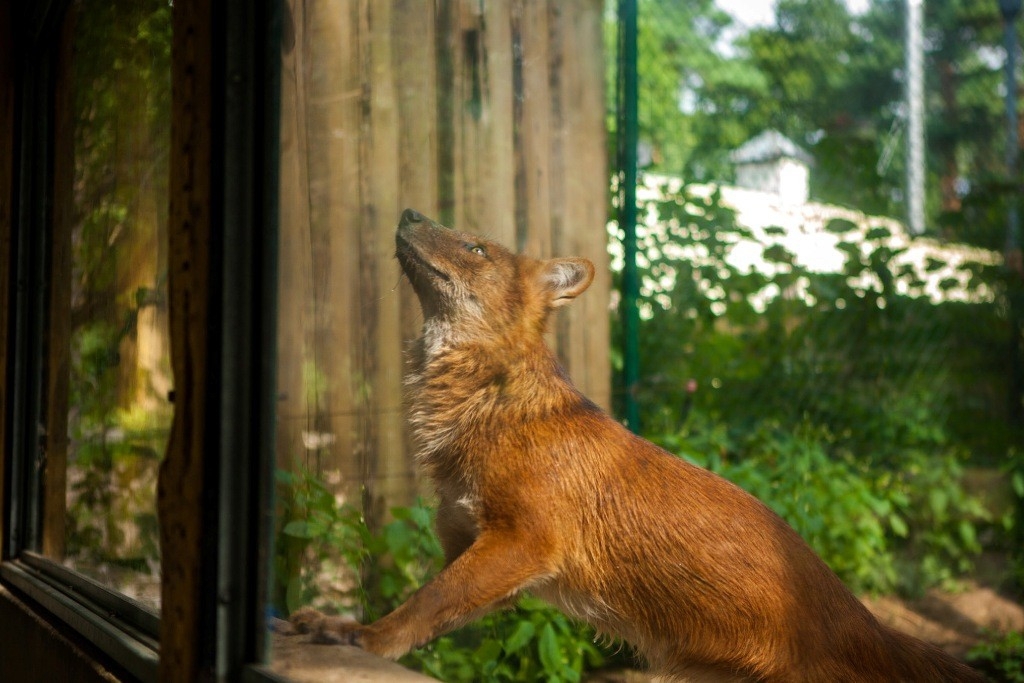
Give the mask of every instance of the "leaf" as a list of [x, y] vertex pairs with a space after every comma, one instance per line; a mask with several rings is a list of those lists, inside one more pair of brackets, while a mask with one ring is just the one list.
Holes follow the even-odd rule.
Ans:
[[875, 227], [868, 230], [865, 235], [865, 240], [869, 241], [887, 238], [892, 236], [891, 232], [888, 228], [882, 227]]
[[1024, 498], [1024, 472], [1017, 471], [1013, 473], [1011, 480], [1013, 489], [1018, 497]]
[[783, 246], [776, 244], [768, 247], [763, 251], [763, 258], [772, 262], [786, 264], [793, 264], [795, 256]]
[[492, 670], [496, 667], [497, 663], [502, 651], [502, 644], [499, 640], [493, 639], [486, 639], [477, 649], [474, 654], [474, 659], [483, 664]]
[[385, 540], [388, 550], [393, 553], [399, 553], [411, 543], [412, 539], [412, 533], [408, 526], [401, 522], [395, 522], [385, 527]]
[[578, 683], [581, 679], [581, 672], [569, 665], [564, 665], [561, 672], [562, 678], [570, 683]]
[[890, 526], [894, 534], [901, 538], [906, 538], [908, 534], [909, 530], [904, 520], [900, 517], [894, 514], [890, 519]]
[[289, 523], [282, 529], [282, 533], [288, 536], [299, 538], [311, 539], [315, 537], [314, 531], [309, 523], [304, 520], [296, 520]]
[[390, 598], [399, 595], [401, 591], [401, 585], [393, 574], [385, 574], [380, 577], [378, 586], [381, 594]]
[[928, 498], [931, 511], [937, 516], [941, 516], [945, 513], [948, 503], [948, 494], [944, 489], [934, 488], [929, 491]]
[[857, 228], [857, 224], [845, 219], [831, 219], [825, 226], [825, 230], [834, 234], [841, 234], [849, 232]]
[[429, 509], [420, 505], [410, 508], [410, 518], [416, 525], [422, 529], [429, 529], [432, 524], [432, 517]]
[[965, 545], [969, 548], [977, 547], [977, 539], [974, 525], [969, 520], [960, 520], [958, 527], [958, 531]]
[[538, 646], [539, 656], [544, 670], [549, 674], [555, 676], [561, 675], [562, 669], [562, 661], [561, 654], [556, 635], [554, 630], [550, 623], [546, 623], [541, 631]]
[[519, 622], [515, 630], [512, 634], [505, 642], [504, 647], [506, 652], [511, 653], [519, 650], [529, 643], [536, 633], [536, 628], [532, 622], [523, 620]]

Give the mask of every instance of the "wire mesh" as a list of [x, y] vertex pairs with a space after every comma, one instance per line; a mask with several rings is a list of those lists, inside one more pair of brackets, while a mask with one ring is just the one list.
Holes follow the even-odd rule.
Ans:
[[[761, 424], [788, 431], [807, 424], [826, 431], [834, 447], [895, 468], [922, 449], [963, 454], [965, 463], [1002, 463], [1020, 431], [1014, 416], [1021, 397], [1012, 390], [1019, 363], [1010, 293], [1020, 286], [1020, 272], [1004, 267], [1005, 213], [1012, 194], [1003, 162], [1002, 60], [996, 55], [1002, 30], [997, 7], [928, 7], [924, 15], [923, 84], [908, 84], [907, 17], [905, 3], [885, 0], [862, 3], [826, 2], [730, 3], [642, 0], [639, 4], [639, 69], [640, 244], [642, 269], [639, 397], [645, 434], [656, 438], [723, 422], [737, 439]], [[921, 236], [908, 229], [908, 159], [924, 163], [926, 221]], [[925, 154], [910, 154], [906, 132], [911, 92], [923, 92], [928, 116]], [[613, 263], [618, 268], [623, 258], [611, 224]], [[615, 387], [620, 406], [624, 395], [621, 383]]]

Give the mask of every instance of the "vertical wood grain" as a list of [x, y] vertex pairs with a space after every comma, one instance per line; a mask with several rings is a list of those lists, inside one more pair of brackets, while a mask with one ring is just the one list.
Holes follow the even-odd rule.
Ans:
[[565, 192], [567, 252], [587, 257], [598, 266], [595, 279], [588, 293], [577, 301], [577, 323], [571, 326], [569, 346], [583, 351], [572, 361], [572, 373], [589, 397], [608, 410], [611, 406], [610, 327], [609, 307], [611, 286], [606, 227], [607, 223], [609, 168], [607, 156], [605, 110], [605, 62], [603, 43], [603, 2], [599, 0], [579, 0], [566, 13], [563, 34], [566, 38], [563, 53], [565, 76], [562, 80], [564, 123], [566, 133]]
[[309, 311], [314, 294], [311, 233], [310, 229], [308, 117], [307, 107], [308, 91], [305, 41], [307, 0], [294, 0], [286, 4], [282, 46], [280, 130], [280, 189], [279, 300], [285, 304], [279, 307], [277, 334], [277, 408], [276, 465], [286, 469], [303, 462], [302, 432], [312, 428], [307, 422], [307, 394], [304, 379], [304, 361], [310, 349], [309, 331], [312, 323]]
[[413, 501], [410, 463], [406, 460], [402, 403], [402, 385], [403, 353], [400, 291], [396, 288], [400, 271], [394, 257], [394, 228], [401, 209], [401, 161], [400, 148], [402, 119], [399, 101], [401, 89], [399, 84], [402, 43], [396, 45], [396, 11], [401, 10], [400, 3], [389, 1], [374, 3], [370, 29], [372, 72], [368, 75], [371, 80], [371, 109], [373, 116], [370, 204], [373, 210], [367, 212], [369, 223], [363, 228], [373, 236], [373, 257], [378, 265], [374, 289], [378, 325], [374, 347], [376, 370], [374, 377], [373, 409], [377, 416], [376, 439], [371, 446], [376, 450], [377, 472], [381, 485], [376, 493], [383, 511], [390, 505], [410, 505]]
[[171, 124], [168, 302], [175, 396], [175, 411], [166, 455], [161, 464], [158, 491], [162, 567], [160, 645], [160, 678], [164, 681], [199, 680], [203, 624], [200, 586], [203, 575], [203, 563], [216, 560], [201, 554], [204, 542], [203, 512], [207, 482], [204, 476], [207, 353], [211, 219], [212, 105], [211, 0], [176, 0], [172, 14], [172, 101]]
[[[396, 222], [400, 211], [410, 207], [430, 217], [440, 215], [440, 197], [438, 176], [439, 142], [436, 115], [438, 105], [435, 12], [423, 12], [421, 0], [396, 0], [392, 13], [393, 37], [390, 56], [395, 68], [396, 103], [398, 111], [398, 203], [390, 220]], [[392, 504], [409, 504], [421, 491], [419, 474], [413, 460], [414, 444], [410, 428], [404, 419], [404, 402], [400, 376], [404, 371], [408, 344], [420, 334], [422, 316], [417, 299], [407, 279], [403, 277], [394, 255], [394, 238], [393, 225], [383, 230], [388, 246], [388, 258], [391, 287], [384, 295], [398, 296], [399, 356], [390, 361], [390, 371], [399, 376], [390, 378], [398, 392], [398, 417], [402, 439], [400, 449], [393, 454], [401, 488]]]
[[549, 0], [551, 36], [550, 70], [555, 138], [552, 177], [552, 248], [557, 254], [585, 256], [598, 265], [595, 280], [588, 292], [560, 312], [556, 324], [557, 347], [560, 356], [581, 390], [601, 406], [608, 408], [611, 402], [609, 351], [609, 308], [610, 276], [606, 243], [608, 165], [605, 146], [604, 83], [601, 2], [596, 0], [566, 3]]
[[[286, 72], [302, 71], [305, 87], [294, 87], [295, 105], [284, 103], [283, 118], [305, 118], [307, 145], [295, 145], [282, 172], [304, 165], [305, 178], [282, 190], [282, 235], [298, 235], [305, 229], [312, 238], [282, 247], [282, 260], [295, 250], [296, 265], [282, 265], [282, 279], [309, 277], [311, 292], [282, 282], [282, 325], [312, 328], [311, 339], [280, 365], [282, 387], [302, 385], [293, 376], [314, 366], [323, 386], [304, 392], [305, 413], [335, 441], [324, 452], [324, 467], [339, 468], [350, 494], [361, 486], [376, 509], [413, 499], [416, 474], [401, 406], [403, 342], [417, 336], [422, 319], [417, 302], [394, 261], [394, 227], [402, 209], [410, 207], [459, 229], [481, 233], [536, 256], [583, 255], [596, 261], [600, 277], [590, 291], [556, 321], [552, 338], [575, 380], [600, 403], [608, 406], [607, 267], [604, 245], [606, 197], [601, 5], [598, 1], [452, 0], [424, 3], [411, 0], [293, 0], [304, 8], [294, 50], [302, 56], [286, 56]], [[284, 208], [305, 201], [308, 208]], [[280, 331], [282, 343], [293, 332]]]

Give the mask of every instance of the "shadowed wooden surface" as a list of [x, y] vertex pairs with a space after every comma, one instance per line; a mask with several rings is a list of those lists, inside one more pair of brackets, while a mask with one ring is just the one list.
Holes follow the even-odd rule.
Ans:
[[409, 504], [420, 490], [401, 405], [405, 342], [417, 336], [422, 319], [414, 297], [393, 259], [395, 226], [402, 209], [410, 207], [460, 230], [484, 235], [536, 256], [585, 256], [597, 264], [599, 274], [590, 292], [553, 321], [548, 339], [580, 388], [601, 406], [610, 405], [608, 306], [610, 282], [606, 250], [607, 176], [602, 45], [602, 3], [594, 0], [496, 1], [445, 0], [441, 2], [290, 0], [285, 21], [282, 104], [281, 210], [281, 322], [279, 330], [278, 464], [283, 467], [304, 466], [352, 494], [361, 489], [371, 519], [388, 505]]

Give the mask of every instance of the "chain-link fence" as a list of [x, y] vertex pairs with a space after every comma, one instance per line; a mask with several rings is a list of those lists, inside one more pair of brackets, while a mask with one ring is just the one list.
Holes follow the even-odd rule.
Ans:
[[[1019, 301], [1021, 271], [1006, 217], [1018, 197], [1007, 165], [1003, 30], [998, 5], [946, 3], [909, 15], [906, 3], [893, 1], [744, 3], [641, 0], [636, 7], [637, 139], [630, 140], [619, 116], [618, 149], [637, 149], [637, 292], [629, 291], [629, 275], [620, 276], [619, 361], [637, 379], [616, 381], [616, 407], [645, 435], [742, 483], [786, 516], [852, 584], [883, 589], [949, 578], [966, 569], [982, 546], [978, 533], [1011, 524], [1013, 471], [1020, 468], [1021, 405]], [[613, 270], [624, 273], [630, 225], [612, 223]], [[617, 43], [618, 108], [626, 108], [631, 57]], [[640, 318], [635, 344], [623, 340], [633, 300]], [[907, 220], [914, 203], [925, 208], [922, 227]], [[982, 488], [969, 484], [978, 471], [993, 473]], [[1003, 548], [1010, 537], [992, 532], [985, 537]], [[926, 112], [923, 128], [912, 124], [914, 110]], [[631, 2], [616, 6], [625, 27]], [[848, 555], [854, 547], [875, 570]]]

